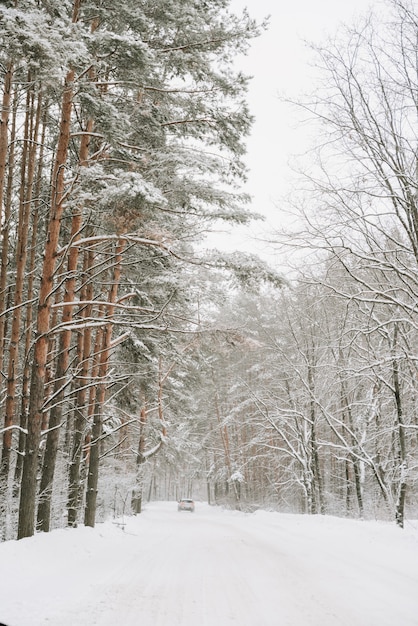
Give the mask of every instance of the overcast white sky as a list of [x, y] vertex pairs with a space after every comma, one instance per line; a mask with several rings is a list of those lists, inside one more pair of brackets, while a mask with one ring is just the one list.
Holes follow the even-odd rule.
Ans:
[[[370, 7], [376, 10], [383, 5], [379, 0], [231, 0], [231, 9], [239, 13], [246, 6], [251, 16], [260, 21], [270, 14], [270, 28], [253, 42], [249, 54], [238, 61], [240, 68], [253, 77], [248, 98], [251, 110], [256, 119], [251, 136], [247, 142], [248, 150], [246, 162], [250, 170], [247, 190], [253, 197], [253, 209], [267, 216], [272, 227], [279, 225], [284, 216], [280, 214], [280, 199], [289, 189], [292, 173], [289, 163], [293, 155], [304, 151], [308, 147], [304, 137], [307, 131], [298, 126], [289, 106], [280, 101], [279, 94], [296, 95], [308, 91], [311, 83], [310, 56], [304, 41], [325, 41], [327, 34], [335, 33], [340, 23], [352, 23], [357, 16], [367, 12]], [[260, 230], [256, 225], [240, 234], [227, 236], [229, 243], [238, 238]], [[248, 241], [248, 249], [255, 249], [254, 244]], [[222, 241], [222, 234], [217, 234], [218, 241]]]

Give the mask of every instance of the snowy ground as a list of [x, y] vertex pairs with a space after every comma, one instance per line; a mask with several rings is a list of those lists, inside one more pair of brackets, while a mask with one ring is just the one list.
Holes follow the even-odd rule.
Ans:
[[403, 531], [388, 523], [364, 522], [317, 516], [313, 517], [260, 512], [249, 515], [221, 510], [198, 502], [195, 514], [177, 512], [176, 503], [156, 503], [148, 505], [139, 518], [127, 518], [124, 529], [111, 522], [99, 525], [94, 529], [60, 530], [28, 539], [0, 544], [0, 620], [9, 626], [192, 626], [393, 626], [418, 626], [418, 523], [411, 524]]

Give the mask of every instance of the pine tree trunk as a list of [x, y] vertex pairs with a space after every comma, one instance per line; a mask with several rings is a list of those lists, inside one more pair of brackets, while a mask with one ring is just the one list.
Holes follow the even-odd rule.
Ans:
[[[38, 508], [37, 525], [40, 530], [48, 532], [50, 528], [50, 521], [52, 490], [54, 474], [59, 442], [60, 426], [62, 419], [66, 381], [66, 377], [69, 361], [69, 354], [72, 334], [71, 330], [64, 329], [60, 334], [58, 355], [53, 390], [54, 401], [51, 407], [42, 473], [40, 491], [42, 495]], [[79, 255], [79, 250], [77, 246], [71, 246], [67, 266], [68, 277], [65, 283], [64, 303], [61, 323], [69, 325], [73, 317], [73, 304], [75, 297], [76, 273]], [[75, 242], [78, 238], [82, 224], [82, 208], [76, 207], [73, 215], [71, 231], [71, 241]], [[84, 134], [81, 139], [79, 162], [83, 167], [87, 163], [90, 138], [89, 134]], [[91, 132], [93, 125], [91, 119], [87, 125], [87, 133]]]
[[36, 483], [37, 463], [42, 421], [47, 358], [48, 354], [48, 335], [50, 328], [51, 294], [53, 287], [54, 274], [63, 208], [64, 182], [64, 174], [69, 142], [73, 92], [74, 70], [67, 73], [63, 95], [60, 134], [52, 176], [52, 182], [51, 205], [40, 287], [36, 327], [36, 337], [31, 377], [28, 422], [28, 431], [23, 469], [19, 516], [18, 538], [30, 536], [34, 534], [34, 522], [36, 491]]
[[13, 63], [10, 61], [6, 68], [4, 79], [3, 95], [0, 119], [0, 224], [3, 218], [2, 212], [3, 208], [5, 183], [7, 163], [9, 143], [8, 136], [8, 127], [10, 115], [10, 109], [12, 94], [13, 68]]
[[99, 463], [100, 441], [102, 433], [102, 417], [106, 394], [106, 382], [111, 346], [113, 327], [112, 318], [114, 313], [121, 273], [121, 258], [124, 244], [119, 240], [115, 253], [115, 262], [114, 271], [111, 288], [109, 293], [107, 311], [106, 316], [109, 320], [104, 329], [103, 334], [103, 344], [100, 357], [99, 376], [99, 380], [95, 405], [89, 463], [86, 499], [85, 519], [84, 520], [86, 526], [94, 527], [96, 514], [97, 491], [99, 471]]
[[[91, 438], [91, 429], [90, 425], [92, 425], [95, 411], [97, 391], [99, 382], [100, 356], [103, 340], [102, 327], [96, 328], [92, 362], [90, 372], [90, 383], [88, 391], [87, 414], [87, 425], [84, 444], [85, 453], [84, 458], [84, 465], [88, 467], [89, 461]], [[101, 306], [98, 313], [96, 313], [95, 317], [104, 318], [104, 310]]]
[[[48, 532], [50, 528], [50, 519], [52, 491], [62, 418], [65, 393], [67, 371], [70, 357], [69, 353], [71, 345], [72, 331], [64, 328], [60, 335], [58, 352], [53, 391], [54, 400], [50, 413], [45, 451], [40, 488], [42, 496], [38, 509], [37, 524], [39, 529]], [[76, 276], [79, 254], [79, 248], [73, 244], [70, 248], [67, 266], [68, 277], [65, 284], [64, 302], [61, 321], [62, 325], [69, 325], [73, 317], [73, 304], [75, 297]], [[90, 141], [93, 128], [93, 121], [90, 117], [87, 123], [85, 132], [81, 139], [79, 154], [79, 167], [85, 167], [88, 163]], [[78, 206], [74, 210], [72, 221], [70, 240], [74, 243], [79, 238], [83, 217], [82, 208]], [[92, 80], [95, 74], [94, 70], [90, 70], [89, 76]], [[91, 29], [93, 32], [97, 25], [95, 21]], [[69, 433], [70, 420], [68, 420], [67, 433]], [[74, 22], [78, 15], [74, 12]]]
[[[6, 402], [5, 411], [5, 427], [9, 429], [4, 433], [3, 442], [1, 473], [2, 480], [7, 481], [10, 467], [10, 456], [12, 441], [12, 428], [15, 418], [15, 400], [17, 380], [18, 360], [18, 353], [21, 331], [21, 320], [28, 242], [28, 237], [36, 156], [36, 150], [41, 113], [41, 97], [39, 93], [36, 114], [34, 110], [34, 93], [28, 89], [26, 104], [26, 111], [24, 141], [22, 155], [18, 231], [16, 255], [16, 274], [14, 300], [13, 304], [14, 308], [9, 349], [9, 355]], [[30, 76], [27, 81], [30, 83]]]
[[[10, 304], [8, 302], [11, 292], [8, 295], [7, 280], [8, 276], [10, 220], [12, 212], [13, 182], [14, 177], [15, 155], [15, 146], [18, 96], [15, 90], [14, 99], [12, 125], [10, 136], [10, 145], [8, 165], [7, 188], [5, 201], [4, 222], [1, 232], [1, 242], [2, 246], [1, 253], [0, 284], [0, 372], [3, 372], [5, 353], [7, 321], [8, 316], [4, 313]], [[2, 534], [3, 539], [6, 528], [5, 518], [3, 519], [7, 509], [8, 487], [8, 482], [7, 480], [8, 472], [6, 469], [4, 480], [0, 480], [0, 525], [3, 529]]]
[[36, 247], [38, 230], [42, 175], [44, 163], [44, 152], [47, 116], [47, 110], [45, 109], [43, 117], [43, 126], [39, 152], [37, 179], [35, 187], [35, 194], [34, 207], [31, 228], [30, 256], [28, 272], [26, 319], [24, 332], [25, 340], [25, 348], [24, 352], [25, 356], [22, 378], [22, 383], [20, 417], [20, 423], [17, 461], [16, 462], [14, 480], [14, 494], [16, 497], [19, 493], [21, 480], [26, 439], [26, 434], [29, 396], [30, 376], [30, 366], [29, 355], [32, 343], [33, 306], [32, 302], [34, 291], [34, 283], [36, 256]]
[[[80, 500], [80, 485], [82, 450], [87, 421], [86, 402], [88, 394], [89, 370], [92, 342], [92, 327], [86, 327], [83, 333], [79, 332], [77, 347], [79, 373], [76, 380], [77, 387], [76, 402], [74, 413], [74, 428], [70, 466], [69, 470], [68, 509], [68, 525], [75, 527], [77, 523], [77, 517]], [[90, 303], [93, 299], [93, 281], [88, 276], [94, 260], [93, 252], [89, 250], [85, 255], [84, 279], [87, 283], [86, 287], [81, 294]], [[83, 310], [83, 315], [87, 320], [91, 315], [93, 305], [87, 304]]]
[[131, 504], [132, 511], [135, 515], [141, 513], [142, 509], [143, 490], [144, 472], [144, 464], [145, 460], [144, 456], [145, 446], [145, 430], [147, 413], [146, 412], [146, 405], [144, 401], [143, 407], [141, 408], [139, 424], [140, 428], [138, 447], [136, 464], [137, 466], [136, 481]]
[[[0, 373], [3, 373], [5, 356], [5, 342], [7, 318], [5, 314], [7, 297], [7, 273], [9, 238], [9, 221], [11, 209], [11, 194], [6, 199], [5, 217], [3, 214], [6, 180], [7, 165], [9, 169], [8, 189], [11, 193], [12, 175], [14, 167], [14, 143], [9, 145], [9, 135], [8, 131], [13, 87], [13, 65], [10, 61], [6, 68], [3, 86], [3, 94], [0, 119], [0, 222], [2, 251], [1, 255], [0, 284]], [[3, 449], [6, 449], [6, 458], [2, 458], [0, 471], [6, 478], [0, 479], [0, 516], [6, 511], [2, 503], [6, 503], [8, 466], [7, 451], [8, 445], [7, 441], [8, 433], [3, 434]], [[16, 125], [16, 108], [14, 108], [14, 121], [11, 133], [15, 133]], [[18, 101], [15, 93], [15, 103]]]
[[[3, 100], [2, 116], [0, 126], [0, 208], [1, 242], [2, 246], [1, 257], [0, 282], [0, 371], [3, 371], [4, 363], [6, 316], [4, 314], [6, 305], [7, 293], [7, 275], [9, 256], [9, 232], [12, 203], [14, 166], [15, 158], [16, 121], [17, 117], [18, 99], [16, 89], [13, 95], [14, 99], [13, 110], [12, 125], [10, 137], [10, 147], [8, 150], [8, 133], [9, 111], [7, 107], [7, 100], [10, 108], [12, 84], [12, 72], [10, 70], [6, 72], [5, 81], [5, 90]], [[5, 176], [5, 171], [6, 163], [5, 158], [7, 159], [8, 171], [4, 220], [2, 214], [4, 194]]]

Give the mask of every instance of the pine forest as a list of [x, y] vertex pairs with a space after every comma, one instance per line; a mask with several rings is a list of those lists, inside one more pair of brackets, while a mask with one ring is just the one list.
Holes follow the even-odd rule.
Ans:
[[251, 11], [234, 12], [230, 0], [12, 0], [0, 3], [0, 443], [0, 540], [22, 538], [63, 526], [92, 525], [113, 515], [140, 514], [144, 501], [193, 497], [246, 512], [261, 508], [286, 512], [394, 520], [399, 527], [418, 511], [418, 12], [410, 0], [386, 0], [382, 14], [367, 14], [310, 51], [317, 78], [315, 91], [290, 102], [316, 140], [300, 165], [299, 186], [278, 208], [293, 216], [268, 241], [288, 264], [268, 262], [251, 251], [226, 251], [207, 246], [206, 236], [221, 225], [243, 225], [263, 220], [246, 191], [246, 143], [254, 121], [247, 97], [250, 80], [235, 63], [269, 27], [251, 18]]

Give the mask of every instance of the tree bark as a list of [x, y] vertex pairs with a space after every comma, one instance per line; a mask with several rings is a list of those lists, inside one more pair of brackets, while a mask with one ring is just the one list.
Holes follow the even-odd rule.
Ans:
[[47, 120], [47, 109], [45, 109], [43, 119], [43, 125], [39, 153], [33, 215], [31, 227], [30, 258], [29, 262], [27, 288], [27, 302], [24, 334], [25, 338], [25, 346], [24, 353], [25, 355], [22, 378], [22, 383], [18, 451], [14, 479], [14, 495], [17, 496], [19, 492], [22, 473], [26, 438], [25, 432], [27, 428], [27, 422], [29, 395], [30, 377], [30, 367], [29, 356], [32, 343], [33, 306], [32, 302], [34, 291], [34, 282], [36, 255], [36, 247], [38, 231], [41, 187], [41, 183], [42, 179], [45, 139]]
[[99, 379], [94, 413], [92, 433], [92, 440], [90, 446], [89, 468], [88, 473], [85, 516], [84, 522], [86, 526], [94, 527], [95, 523], [96, 511], [98, 478], [99, 474], [99, 464], [100, 440], [102, 433], [103, 407], [105, 402], [107, 377], [113, 328], [112, 318], [114, 314], [118, 290], [121, 274], [121, 260], [124, 243], [119, 241], [116, 248], [115, 255], [115, 263], [112, 284], [109, 293], [107, 309], [107, 319], [109, 320], [103, 331], [103, 339], [102, 348], [100, 356], [99, 375]]
[[396, 524], [403, 529], [404, 525], [404, 512], [407, 487], [407, 474], [408, 476], [405, 432], [403, 418], [403, 413], [401, 397], [401, 393], [399, 375], [399, 364], [395, 354], [396, 350], [398, 329], [395, 323], [392, 369], [396, 409], [398, 444], [399, 449], [398, 456], [398, 463], [399, 479], [395, 515]]
[[[10, 150], [8, 144], [8, 127], [10, 115], [10, 108], [12, 93], [13, 65], [10, 63], [6, 70], [4, 82], [4, 89], [2, 107], [0, 122], [0, 219], [2, 239], [2, 261], [0, 283], [0, 372], [3, 371], [6, 315], [4, 315], [7, 296], [6, 297], [7, 274], [9, 239], [9, 222], [11, 207], [12, 183], [12, 179], [14, 164], [15, 145], [14, 141], [10, 141]], [[16, 128], [17, 96], [15, 91], [15, 101], [11, 139], [15, 139]], [[3, 219], [3, 211], [6, 169], [7, 164], [9, 168], [5, 214]]]
[[50, 215], [49, 220], [39, 294], [36, 328], [36, 337], [31, 377], [28, 422], [28, 430], [23, 468], [19, 515], [18, 539], [33, 535], [36, 493], [36, 479], [38, 452], [40, 442], [48, 348], [48, 336], [50, 324], [51, 298], [61, 222], [64, 207], [63, 203], [64, 189], [64, 173], [69, 143], [73, 92], [74, 71], [70, 70], [66, 77], [63, 95], [60, 128], [60, 134], [53, 171]]
[[[79, 333], [77, 347], [79, 372], [76, 379], [77, 390], [76, 397], [76, 404], [74, 412], [74, 427], [70, 465], [69, 469], [68, 512], [68, 526], [77, 526], [77, 517], [80, 501], [80, 476], [83, 442], [86, 429], [87, 420], [86, 401], [88, 396], [89, 368], [92, 344], [92, 327], [86, 327], [83, 333]], [[88, 277], [94, 258], [93, 252], [89, 250], [85, 255], [85, 263], [84, 272], [86, 287], [82, 292], [88, 302], [93, 301], [93, 282]], [[83, 311], [83, 316], [89, 319], [92, 309], [92, 305], [88, 304]]]
[[8, 127], [10, 116], [10, 108], [12, 93], [13, 72], [14, 70], [12, 62], [9, 62], [6, 69], [4, 81], [2, 105], [0, 119], [0, 224], [2, 221], [2, 215], [6, 174], [8, 151], [9, 146], [8, 137]]
[[[364, 514], [363, 499], [361, 480], [360, 464], [357, 455], [349, 453], [349, 457], [353, 468], [355, 487], [359, 516], [362, 518]], [[341, 399], [343, 410], [343, 415], [347, 415], [348, 423], [351, 435], [350, 436], [353, 449], [357, 452], [357, 442], [354, 436], [354, 422], [350, 404], [349, 403], [345, 381], [340, 376], [341, 394]], [[348, 473], [347, 480], [350, 480], [349, 471]], [[349, 489], [347, 485], [347, 493], [349, 493]]]
[[141, 409], [139, 422], [140, 430], [136, 462], [137, 468], [135, 489], [134, 489], [131, 506], [133, 514], [140, 514], [142, 511], [143, 487], [144, 475], [144, 467], [145, 459], [144, 455], [145, 447], [145, 430], [147, 414], [145, 402]]
[[[53, 392], [54, 400], [51, 408], [48, 429], [40, 489], [42, 496], [38, 508], [37, 525], [40, 530], [48, 532], [50, 528], [50, 521], [52, 490], [60, 434], [67, 373], [72, 334], [71, 330], [64, 329], [60, 335], [58, 355], [55, 375]], [[64, 303], [61, 321], [64, 325], [70, 323], [73, 317], [73, 304], [75, 295], [76, 273], [78, 264], [79, 250], [77, 246], [71, 246], [67, 266], [68, 277], [65, 283]], [[73, 215], [71, 231], [71, 241], [76, 241], [79, 237], [80, 230], [82, 225], [82, 211], [80, 207], [76, 207]], [[89, 134], [84, 134], [81, 140], [79, 159], [80, 165], [84, 167], [87, 163], [90, 139]], [[87, 131], [91, 132], [94, 123], [90, 119], [87, 125]]]
[[316, 415], [314, 395], [314, 349], [309, 349], [308, 362], [308, 387], [310, 394], [309, 407], [310, 405], [310, 440], [309, 438], [310, 453], [309, 457], [310, 463], [309, 473], [312, 477], [312, 486], [311, 490], [312, 504], [312, 512], [324, 514], [325, 510], [323, 494], [322, 478], [320, 468], [317, 442], [316, 431]]
[[[15, 400], [17, 379], [19, 348], [21, 329], [21, 319], [27, 255], [29, 226], [36, 157], [36, 149], [41, 116], [42, 96], [38, 94], [36, 113], [34, 109], [34, 94], [32, 90], [28, 90], [26, 102], [26, 110], [24, 142], [22, 154], [20, 192], [18, 230], [18, 236], [16, 254], [16, 274], [14, 300], [13, 304], [14, 308], [10, 338], [6, 404], [5, 409], [5, 426], [8, 430], [4, 433], [3, 440], [1, 471], [1, 480], [8, 481], [12, 440], [12, 428], [15, 418]], [[30, 83], [30, 76], [27, 81]]]

